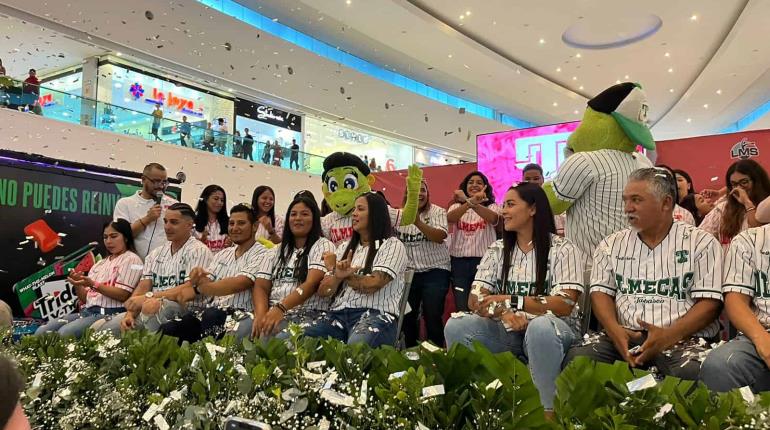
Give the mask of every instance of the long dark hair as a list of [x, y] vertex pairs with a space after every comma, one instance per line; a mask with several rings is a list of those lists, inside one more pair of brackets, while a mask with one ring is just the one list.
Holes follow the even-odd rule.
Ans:
[[290, 204], [287, 211], [283, 229], [278, 262], [273, 272], [276, 278], [281, 273], [286, 266], [290, 257], [294, 251], [295, 243], [295, 238], [293, 232], [291, 231], [289, 219], [293, 207], [300, 203], [308, 207], [312, 214], [312, 227], [306, 239], [305, 245], [301, 251], [298, 259], [296, 260], [293, 273], [295, 278], [301, 283], [306, 280], [308, 272], [308, 258], [311, 248], [319, 239], [322, 235], [320, 216], [320, 210], [314, 198], [312, 198], [305, 194], [298, 194]]
[[229, 217], [227, 212], [226, 197], [226, 192], [221, 186], [213, 184], [205, 187], [202, 192], [197, 204], [195, 214], [195, 230], [199, 232], [203, 232], [209, 222], [208, 215], [207, 201], [214, 192], [220, 191], [223, 195], [223, 207], [217, 214], [217, 218], [220, 228], [220, 234], [227, 234], [228, 232]]
[[695, 225], [699, 226], [703, 219], [698, 210], [695, 200], [696, 194], [690, 193], [685, 196], [679, 204], [683, 208], [687, 210], [692, 214], [695, 221]]
[[108, 227], [112, 228], [122, 235], [125, 241], [126, 249], [132, 252], [136, 252], [134, 240], [130, 222], [120, 217], [119, 219], [105, 223], [103, 227], [103, 231]]
[[[536, 277], [536, 295], [544, 294], [546, 285], [549, 265], [549, 255], [551, 244], [551, 235], [556, 233], [554, 217], [549, 204], [547, 196], [540, 186], [528, 183], [521, 183], [508, 189], [514, 190], [519, 196], [524, 201], [530, 206], [535, 206], [535, 213], [533, 217], [533, 241], [535, 253]], [[502, 288], [505, 288], [511, 264], [512, 253], [517, 244], [517, 232], [503, 230], [503, 243]]]
[[[393, 235], [393, 230], [387, 204], [384, 198], [374, 192], [370, 192], [358, 197], [367, 199], [368, 209], [368, 225], [370, 244], [363, 270], [364, 275], [371, 273], [372, 265], [381, 242]], [[348, 252], [352, 256], [361, 241], [361, 237], [359, 233], [354, 230], [350, 241], [343, 254], [343, 258], [347, 258]]]
[[[468, 174], [459, 185], [459, 189], [463, 191], [467, 195], [468, 193], [467, 188], [469, 180], [474, 176], [479, 176], [482, 180], [486, 188], [485, 193], [488, 201], [482, 203], [483, 206], [487, 206], [495, 202], [495, 199], [492, 186], [486, 176], [482, 172], [478, 171], [473, 171]], [[460, 203], [456, 199], [455, 202]]]
[[[676, 180], [676, 175], [679, 175], [683, 177], [687, 182], [688, 183], [687, 194], [693, 194], [696, 192], [694, 188], [693, 182], [690, 176], [686, 171], [680, 169], [676, 169], [672, 172], [675, 174], [675, 178]], [[679, 197], [684, 198], [684, 195]]]
[[321, 203], [321, 216], [323, 217], [331, 213], [332, 211], [326, 200], [327, 199], [323, 199]]
[[727, 201], [720, 225], [720, 234], [726, 238], [732, 238], [740, 232], [740, 228], [746, 215], [744, 206], [739, 203], [735, 198], [728, 196], [733, 189], [730, 179], [733, 173], [737, 172], [748, 176], [752, 182], [752, 187], [751, 191], [748, 195], [754, 205], [758, 204], [763, 200], [770, 195], [770, 180], [767, 173], [760, 164], [752, 160], [748, 159], [746, 160], [740, 160], [732, 164], [728, 169], [725, 178], [728, 194]]
[[252, 200], [252, 206], [259, 219], [259, 214], [260, 210], [258, 202], [260, 196], [266, 191], [270, 191], [274, 197], [274, 201], [273, 206], [268, 212], [268, 217], [270, 218], [272, 226], [275, 226], [275, 193], [271, 187], [266, 185], [261, 185], [256, 187], [253, 193]]

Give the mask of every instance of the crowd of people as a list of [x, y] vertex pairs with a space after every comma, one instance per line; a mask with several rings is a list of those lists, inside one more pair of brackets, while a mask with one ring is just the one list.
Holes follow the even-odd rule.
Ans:
[[[87, 273], [72, 272], [68, 277], [81, 303], [80, 312], [42, 325], [38, 331], [80, 336], [89, 328], [119, 333], [143, 327], [188, 341], [230, 333], [239, 338], [286, 338], [289, 323], [299, 324], [306, 336], [335, 338], [348, 343], [393, 344], [400, 338], [397, 321], [402, 317], [405, 346], [418, 345], [423, 320], [427, 340], [441, 346], [482, 344], [493, 352], [511, 352], [528, 364], [547, 414], [553, 409], [556, 376], [577, 355], [605, 362], [624, 361], [633, 367], [656, 367], [662, 374], [703, 381], [711, 388], [722, 391], [749, 385], [753, 391], [770, 390], [770, 288], [768, 282], [770, 234], [770, 180], [764, 168], [752, 160], [740, 160], [729, 166], [723, 189], [696, 191], [688, 173], [663, 166], [632, 170], [621, 195], [625, 224], [589, 250], [581, 240], [572, 239], [563, 215], [554, 215], [544, 188], [541, 166], [527, 165], [522, 182], [506, 189], [500, 206], [487, 176], [476, 170], [462, 179], [447, 210], [431, 201], [428, 182], [420, 183], [417, 218], [412, 225], [399, 225], [401, 211], [390, 206], [381, 194], [369, 192], [355, 198], [348, 227], [338, 213], [321, 209], [310, 190], [294, 195], [284, 216], [275, 212], [276, 193], [267, 184], [256, 187], [251, 202], [228, 207], [225, 190], [216, 184], [204, 187], [195, 209], [164, 194], [168, 179], [163, 166], [150, 162], [142, 173], [142, 190], [117, 202], [113, 221], [103, 228], [103, 241], [108, 254]], [[601, 329], [588, 341], [584, 341], [580, 305], [587, 294]], [[742, 335], [715, 348], [703, 361], [697, 352], [732, 332], [719, 319], [723, 309], [728, 323]], [[451, 287], [455, 311], [445, 324], [445, 299]], [[411, 276], [411, 287], [405, 296], [405, 284]]]

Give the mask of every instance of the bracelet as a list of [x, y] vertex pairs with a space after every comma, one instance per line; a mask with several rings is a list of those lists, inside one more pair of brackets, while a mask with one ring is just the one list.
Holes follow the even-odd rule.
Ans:
[[289, 311], [288, 310], [283, 304], [279, 302], [274, 306], [276, 307], [280, 310], [281, 310], [283, 314], [285, 314]]
[[139, 218], [138, 220], [142, 226], [146, 228], [147, 226], [142, 220], [142, 218]]

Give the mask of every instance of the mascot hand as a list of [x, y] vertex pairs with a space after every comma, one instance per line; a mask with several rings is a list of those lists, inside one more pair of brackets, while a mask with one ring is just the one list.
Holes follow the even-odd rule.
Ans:
[[543, 189], [546, 193], [553, 213], [557, 215], [564, 213], [572, 204], [572, 203], [562, 200], [558, 198], [554, 189], [553, 188], [553, 183], [549, 182], [543, 185]]
[[417, 165], [411, 165], [408, 169], [408, 174], [406, 180], [407, 197], [406, 202], [402, 210], [401, 223], [402, 226], [414, 224], [418, 209], [420, 188], [422, 180], [423, 173]]
[[270, 249], [274, 247], [275, 245], [273, 242], [265, 238], [258, 238], [257, 241], [258, 243], [262, 244], [265, 248]]

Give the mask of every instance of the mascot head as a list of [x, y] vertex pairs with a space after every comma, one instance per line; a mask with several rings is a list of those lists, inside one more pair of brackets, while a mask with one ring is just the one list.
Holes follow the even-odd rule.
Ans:
[[627, 82], [615, 85], [605, 90], [589, 101], [580, 126], [568, 138], [567, 149], [573, 152], [583, 152], [604, 149], [612, 149], [632, 153], [638, 144], [649, 150], [655, 150], [655, 144], [650, 131], [646, 124], [647, 120], [648, 105], [645, 94], [639, 84]]
[[332, 210], [343, 215], [349, 214], [353, 210], [356, 197], [371, 191], [371, 187], [375, 181], [375, 177], [371, 175], [370, 168], [356, 155], [345, 152], [337, 152], [328, 156], [323, 163], [322, 190], [327, 203]]

